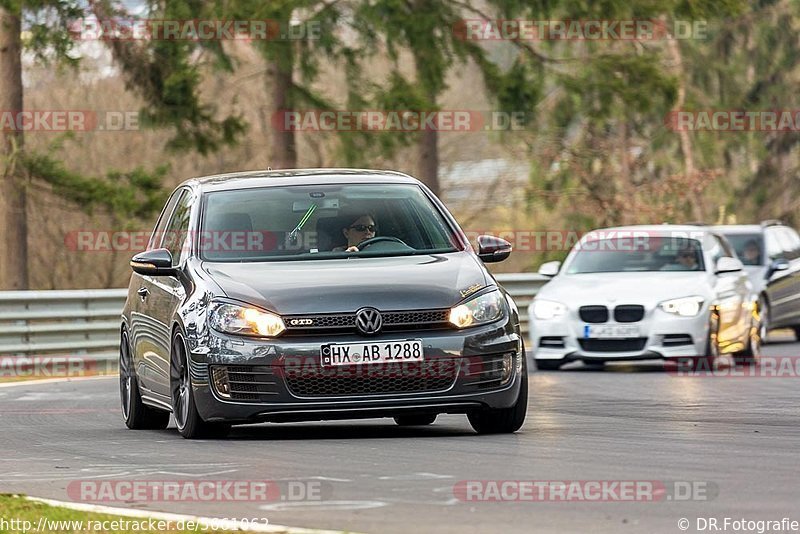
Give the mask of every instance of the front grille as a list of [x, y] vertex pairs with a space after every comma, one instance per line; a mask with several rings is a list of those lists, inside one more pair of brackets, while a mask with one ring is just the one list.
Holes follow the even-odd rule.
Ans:
[[589, 352], [616, 352], [639, 351], [643, 349], [648, 338], [632, 338], [630, 339], [579, 339], [578, 341], [582, 350]]
[[540, 338], [539, 347], [546, 348], [564, 348], [565, 346], [564, 338], [559, 336], [545, 336]]
[[609, 317], [608, 310], [605, 306], [600, 306], [595, 305], [591, 306], [583, 306], [579, 308], [579, 315], [582, 321], [589, 323], [602, 323], [607, 322]]
[[[338, 314], [297, 315], [283, 317], [286, 328], [285, 336], [347, 334], [358, 333], [355, 320], [355, 313], [340, 313]], [[381, 331], [386, 332], [411, 332], [423, 330], [448, 329], [452, 327], [448, 320], [449, 316], [449, 309], [438, 309], [440, 310], [382, 311], [383, 325]]]
[[227, 370], [230, 390], [230, 400], [258, 402], [267, 402], [271, 401], [274, 395], [278, 395], [277, 384], [271, 368], [266, 366], [218, 366], [223, 367]]
[[644, 306], [638, 305], [619, 305], [614, 310], [614, 317], [617, 322], [624, 323], [629, 323], [641, 321], [644, 316]]
[[298, 369], [285, 367], [284, 375], [288, 389], [294, 395], [300, 397], [325, 397], [444, 391], [452, 387], [460, 368], [461, 362], [459, 358], [449, 359], [440, 358], [419, 362], [376, 364], [331, 367], [307, 366]]
[[688, 345], [693, 345], [693, 340], [690, 334], [668, 334], [663, 336], [662, 342], [662, 346], [667, 347], [681, 346]]

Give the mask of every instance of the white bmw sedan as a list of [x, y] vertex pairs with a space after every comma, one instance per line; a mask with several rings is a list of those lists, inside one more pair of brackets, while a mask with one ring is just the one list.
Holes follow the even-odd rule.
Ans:
[[751, 293], [752, 287], [740, 261], [724, 237], [704, 227], [668, 225], [610, 228], [589, 232], [573, 247], [564, 263], [549, 262], [542, 265], [539, 273], [553, 278], [538, 293], [529, 308], [532, 348], [537, 369], [555, 370], [565, 363], [577, 360], [596, 366], [608, 361], [662, 359], [708, 365], [721, 353], [731, 354], [739, 364], [757, 360], [760, 350], [757, 301]]

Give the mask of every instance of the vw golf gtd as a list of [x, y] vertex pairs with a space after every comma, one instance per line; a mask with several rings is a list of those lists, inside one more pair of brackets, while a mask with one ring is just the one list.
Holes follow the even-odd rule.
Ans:
[[523, 424], [527, 405], [526, 367], [517, 307], [482, 264], [505, 259], [512, 249], [507, 242], [488, 236], [479, 236], [477, 253], [441, 202], [421, 182], [398, 172], [323, 169], [238, 173], [188, 180], [174, 191], [161, 214], [147, 250], [131, 260], [133, 272], [121, 324], [120, 383], [123, 413], [128, 428], [166, 428], [171, 412], [184, 438], [225, 434], [233, 424], [380, 417], [393, 417], [399, 425], [431, 424], [439, 413], [465, 413], [478, 433], [515, 432]]

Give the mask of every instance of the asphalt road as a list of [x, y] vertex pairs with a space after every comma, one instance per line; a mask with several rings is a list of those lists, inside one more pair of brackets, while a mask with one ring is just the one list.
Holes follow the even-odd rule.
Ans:
[[[473, 433], [464, 416], [441, 416], [431, 428], [399, 428], [389, 420], [296, 424], [277, 424], [237, 427], [228, 440], [186, 441], [174, 431], [130, 431], [125, 428], [118, 407], [117, 380], [111, 379], [0, 388], [0, 492], [18, 492], [67, 501], [75, 499], [68, 489], [71, 481], [277, 480], [281, 484], [297, 483], [320, 493], [311, 500], [262, 502], [237, 501], [118, 503], [106, 504], [221, 517], [262, 518], [284, 525], [369, 532], [681, 532], [679, 520], [689, 519], [689, 532], [698, 532], [698, 519], [717, 518], [721, 529], [725, 518], [759, 520], [800, 519], [798, 463], [800, 390], [797, 378], [688, 377], [666, 372], [661, 363], [613, 364], [604, 371], [589, 370], [577, 364], [559, 372], [535, 373], [530, 376], [530, 406], [526, 425], [516, 435], [480, 436]], [[654, 481], [669, 488], [696, 488], [691, 496], [675, 493], [652, 502], [466, 502], [456, 497], [452, 487], [463, 480]], [[800, 356], [800, 344], [786, 341], [764, 347], [768, 356]]]

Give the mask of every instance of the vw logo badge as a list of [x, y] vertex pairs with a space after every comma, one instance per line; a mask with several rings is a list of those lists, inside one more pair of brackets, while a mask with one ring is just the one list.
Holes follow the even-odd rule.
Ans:
[[361, 333], [366, 334], [374, 334], [380, 331], [383, 322], [381, 314], [377, 309], [371, 308], [362, 308], [356, 312], [356, 326]]

